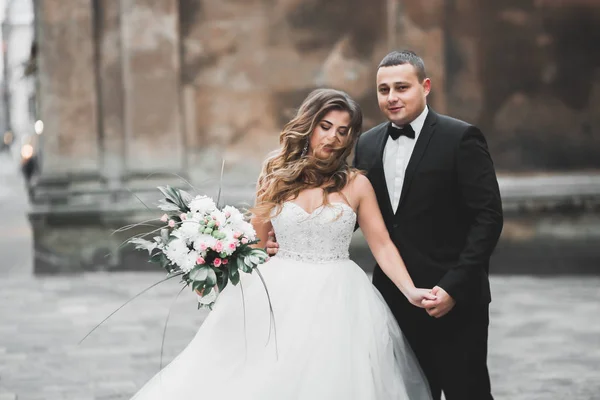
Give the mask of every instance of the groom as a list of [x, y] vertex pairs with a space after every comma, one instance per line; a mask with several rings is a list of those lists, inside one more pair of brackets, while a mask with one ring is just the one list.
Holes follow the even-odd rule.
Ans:
[[366, 172], [376, 192], [380, 209], [392, 239], [396, 244], [416, 287], [432, 287], [437, 300], [424, 302], [425, 310], [412, 306], [378, 266], [374, 269], [373, 282], [387, 302], [415, 353], [429, 382], [434, 399], [439, 399], [443, 390], [447, 400], [492, 400], [487, 363], [487, 347], [489, 316], [488, 305], [491, 300], [488, 276], [490, 256], [499, 238], [503, 224], [501, 200], [495, 171], [484, 136], [478, 128], [465, 122], [436, 113], [428, 107], [426, 102], [432, 83], [426, 76], [423, 60], [413, 52], [404, 51], [387, 54], [379, 65], [377, 73], [377, 95], [379, 107], [389, 120], [364, 133], [357, 143], [354, 162], [356, 167]]
[[[503, 223], [501, 201], [495, 171], [484, 137], [478, 128], [465, 122], [441, 115], [428, 108], [426, 100], [432, 83], [426, 76], [423, 60], [411, 51], [389, 53], [380, 63], [377, 74], [377, 95], [379, 106], [389, 121], [372, 128], [361, 136], [356, 146], [354, 163], [356, 167], [366, 172], [375, 190], [381, 211], [391, 237], [397, 246], [416, 287], [432, 287], [437, 300], [424, 302], [425, 309], [413, 307], [377, 265], [374, 270], [373, 283], [383, 295], [416, 355], [429, 383], [434, 399], [440, 399], [442, 390], [447, 400], [492, 400], [487, 363], [487, 347], [489, 316], [488, 305], [491, 300], [488, 276], [490, 256], [499, 238]], [[267, 244], [268, 251], [273, 255], [278, 245], [270, 240]]]

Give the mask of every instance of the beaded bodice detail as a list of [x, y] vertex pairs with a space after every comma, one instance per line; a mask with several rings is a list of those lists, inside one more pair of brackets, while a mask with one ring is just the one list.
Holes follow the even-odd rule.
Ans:
[[309, 213], [300, 206], [292, 202], [284, 202], [280, 214], [271, 219], [279, 247], [276, 257], [316, 263], [322, 263], [349, 259], [349, 247], [356, 221], [356, 214], [350, 206], [341, 202], [333, 202], [325, 206], [320, 207]]

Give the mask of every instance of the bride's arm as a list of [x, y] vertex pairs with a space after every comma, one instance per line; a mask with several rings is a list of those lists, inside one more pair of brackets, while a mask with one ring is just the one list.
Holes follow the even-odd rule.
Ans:
[[252, 246], [254, 247], [259, 248], [265, 248], [268, 237], [268, 233], [273, 229], [272, 225], [270, 221], [265, 221], [255, 216], [252, 216], [251, 223], [256, 232], [257, 238], [261, 241], [258, 243]]
[[421, 301], [424, 299], [433, 299], [436, 297], [427, 289], [419, 289], [415, 288], [414, 284], [398, 251], [391, 239], [382, 217], [378, 204], [374, 190], [369, 180], [364, 175], [360, 174], [354, 179], [352, 191], [358, 199], [358, 222], [361, 229], [374, 257], [383, 271], [407, 298], [412, 304], [422, 308]]
[[[268, 234], [273, 228], [270, 220], [266, 220], [255, 215], [253, 215], [250, 221], [256, 233], [259, 242], [252, 246], [252, 247], [264, 249], [268, 240], [269, 236]], [[261, 172], [261, 176], [259, 176], [256, 187], [256, 194], [255, 198], [258, 199], [258, 196], [261, 190], [262, 177], [264, 172]]]

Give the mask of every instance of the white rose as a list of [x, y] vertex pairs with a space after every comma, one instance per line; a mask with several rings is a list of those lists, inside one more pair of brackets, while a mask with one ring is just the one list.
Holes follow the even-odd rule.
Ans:
[[192, 270], [192, 269], [196, 264], [196, 262], [198, 258], [198, 253], [195, 251], [190, 251], [187, 255], [183, 257], [183, 262], [182, 260], [181, 268], [184, 273], [187, 273]]
[[184, 241], [178, 238], [172, 240], [165, 248], [164, 252], [168, 259], [172, 262], [181, 267], [185, 260], [185, 257], [188, 255], [189, 251], [188, 247]]
[[222, 228], [225, 224], [226, 220], [225, 214], [221, 211], [219, 210], [215, 210], [210, 213], [210, 215], [209, 219], [211, 219], [218, 223], [218, 229]]
[[222, 241], [224, 245], [224, 251], [227, 255], [231, 255], [236, 251], [237, 247], [239, 241], [234, 237], [234, 233], [231, 229], [227, 229], [223, 232], [226, 234], [226, 238]]
[[193, 242], [199, 234], [199, 230], [200, 226], [198, 221], [188, 220], [183, 221], [178, 229], [171, 234], [181, 239], [186, 241], [188, 243]]
[[189, 207], [192, 212], [197, 213], [206, 214], [204, 213], [209, 213], [216, 209], [216, 206], [212, 198], [205, 196], [196, 196], [190, 203]]
[[227, 215], [228, 215], [227, 223], [234, 226], [241, 223], [245, 221], [245, 219], [243, 215], [239, 210], [234, 207], [229, 206], [225, 206], [227, 207], [224, 207], [223, 212]]
[[206, 250], [213, 247], [217, 240], [213, 236], [205, 234], [199, 234], [195, 239], [193, 245], [194, 249], [199, 252], [206, 252]]
[[249, 223], [245, 221], [241, 221], [232, 226], [232, 230], [242, 233], [244, 236], [250, 240], [254, 240], [256, 237], [256, 233], [252, 225]]

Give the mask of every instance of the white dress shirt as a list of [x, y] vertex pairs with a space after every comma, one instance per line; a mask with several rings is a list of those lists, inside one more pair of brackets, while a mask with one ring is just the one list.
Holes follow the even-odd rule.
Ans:
[[[404, 182], [406, 168], [411, 156], [425, 121], [428, 111], [427, 105], [421, 114], [415, 119], [410, 124], [415, 133], [415, 138], [413, 139], [401, 135], [396, 141], [389, 136], [384, 149], [383, 158], [384, 174], [392, 208], [394, 212], [396, 212], [400, 199]], [[392, 123], [393, 126], [398, 127], [398, 126]]]

